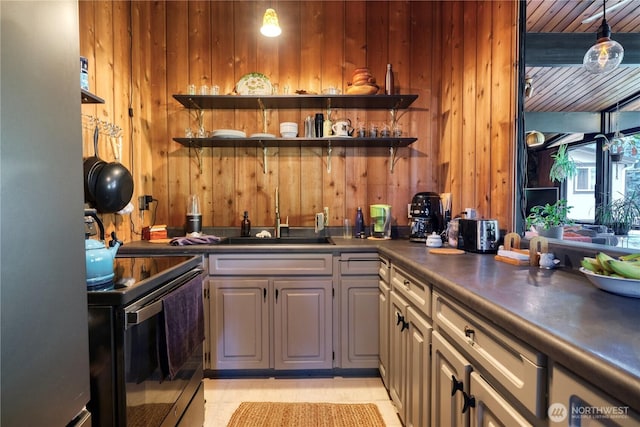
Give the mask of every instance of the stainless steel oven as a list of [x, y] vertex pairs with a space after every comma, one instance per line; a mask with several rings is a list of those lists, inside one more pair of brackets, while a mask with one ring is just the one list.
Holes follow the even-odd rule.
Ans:
[[202, 298], [202, 257], [139, 257], [115, 258], [116, 284], [113, 290], [89, 292], [89, 327], [91, 383], [91, 399], [89, 406], [92, 413], [94, 426], [151, 426], [202, 425], [204, 421], [202, 342], [204, 332]]

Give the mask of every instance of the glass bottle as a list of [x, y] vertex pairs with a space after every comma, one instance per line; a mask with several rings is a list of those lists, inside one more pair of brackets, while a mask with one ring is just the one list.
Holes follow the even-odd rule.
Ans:
[[357, 209], [355, 222], [355, 226], [354, 230], [356, 238], [363, 238], [365, 237], [365, 233], [364, 220], [362, 211], [361, 207], [358, 207]]
[[248, 217], [248, 211], [244, 211], [244, 217], [241, 223], [241, 237], [249, 237], [250, 235], [251, 223]]

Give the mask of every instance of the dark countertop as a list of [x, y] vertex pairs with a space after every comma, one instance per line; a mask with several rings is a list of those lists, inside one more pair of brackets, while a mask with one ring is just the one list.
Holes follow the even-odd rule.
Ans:
[[635, 410], [640, 409], [640, 335], [636, 327], [640, 322], [640, 300], [613, 295], [595, 288], [581, 273], [568, 269], [543, 270], [536, 267], [520, 267], [495, 261], [492, 254], [437, 255], [429, 253], [425, 245], [404, 240], [381, 241], [334, 238], [336, 245], [268, 245], [210, 245], [174, 246], [145, 242], [130, 242], [119, 250], [126, 254], [184, 254], [238, 252], [239, 247], [243, 252], [273, 252], [310, 251], [316, 253], [377, 251], [395, 263], [431, 283], [435, 289], [449, 295], [582, 377]]

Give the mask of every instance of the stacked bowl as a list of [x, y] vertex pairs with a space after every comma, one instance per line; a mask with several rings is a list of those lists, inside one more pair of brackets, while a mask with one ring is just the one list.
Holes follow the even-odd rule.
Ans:
[[282, 137], [285, 138], [294, 138], [297, 136], [298, 132], [298, 127], [297, 123], [293, 122], [283, 122], [281, 123], [280, 124], [280, 132]]

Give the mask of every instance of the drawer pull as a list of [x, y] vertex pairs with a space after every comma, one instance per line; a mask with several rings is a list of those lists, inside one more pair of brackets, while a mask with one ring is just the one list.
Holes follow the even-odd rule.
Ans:
[[410, 281], [405, 279], [403, 283], [405, 285], [403, 286], [409, 287], [410, 283], [411, 283]]
[[401, 322], [404, 323], [404, 316], [402, 316], [398, 311], [397, 314], [397, 318], [396, 327], [398, 324], [399, 326]]
[[463, 383], [462, 381], [458, 381], [454, 375], [451, 376], [452, 380], [452, 387], [451, 396], [454, 396], [458, 390], [463, 392], [464, 394], [463, 387]]
[[474, 329], [472, 329], [467, 326], [465, 326], [464, 331], [465, 336], [473, 339], [473, 337], [472, 337], [475, 333]]
[[462, 413], [464, 413], [470, 408], [476, 407], [476, 403], [475, 398], [476, 397], [468, 395], [464, 392], [463, 391], [464, 402], [463, 406]]
[[404, 330], [409, 328], [409, 323], [404, 321], [403, 319], [402, 324], [403, 322], [401, 329], [400, 333], [401, 332], [404, 331]]

